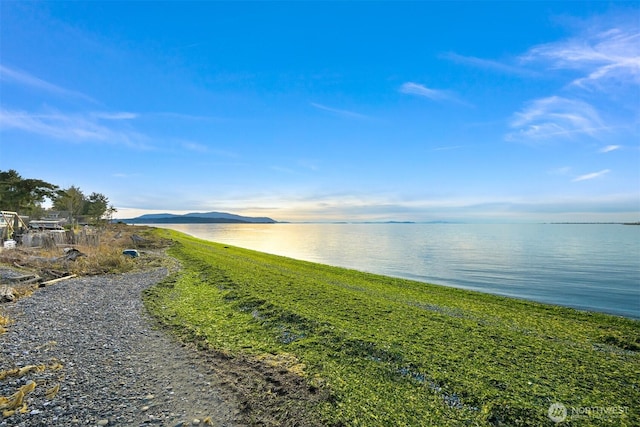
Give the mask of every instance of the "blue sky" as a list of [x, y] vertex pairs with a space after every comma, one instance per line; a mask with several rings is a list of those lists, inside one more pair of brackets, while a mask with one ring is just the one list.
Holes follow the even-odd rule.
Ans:
[[41, 178], [65, 188], [75, 184], [84, 191], [105, 193], [122, 218], [149, 212], [227, 211], [239, 214], [267, 216], [284, 221], [382, 220], [551, 221], [635, 221], [640, 219], [640, 13], [638, 2], [340, 2], [40, 2], [4, 1], [0, 3], [0, 170], [15, 169], [25, 178]]

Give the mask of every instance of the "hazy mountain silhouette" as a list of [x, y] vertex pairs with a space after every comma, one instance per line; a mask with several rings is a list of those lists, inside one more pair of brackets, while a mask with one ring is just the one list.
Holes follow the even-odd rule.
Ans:
[[200, 213], [196, 212], [183, 215], [179, 215], [167, 213], [153, 214], [146, 214], [135, 218], [118, 220], [119, 221], [132, 224], [178, 223], [267, 223], [276, 223], [277, 221], [267, 217], [249, 217], [221, 212], [212, 212]]

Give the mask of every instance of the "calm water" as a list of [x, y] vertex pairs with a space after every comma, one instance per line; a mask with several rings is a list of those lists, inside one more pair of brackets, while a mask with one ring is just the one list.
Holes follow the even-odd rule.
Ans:
[[164, 226], [204, 239], [290, 257], [381, 274], [446, 285], [636, 318], [640, 318], [640, 226], [599, 225], [513, 224], [509, 225], [443, 224], [174, 224]]

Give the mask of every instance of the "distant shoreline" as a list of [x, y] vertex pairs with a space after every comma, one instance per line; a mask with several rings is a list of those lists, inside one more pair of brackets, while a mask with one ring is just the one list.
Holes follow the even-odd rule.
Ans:
[[242, 220], [227, 218], [205, 218], [199, 217], [195, 218], [185, 217], [175, 217], [171, 218], [157, 218], [135, 219], [130, 219], [116, 220], [120, 222], [137, 225], [142, 224], [203, 224], [220, 223], [243, 224], [272, 224], [277, 222], [266, 222], [268, 221], [260, 222], [256, 221], [256, 222]]
[[[158, 224], [215, 224], [217, 223], [226, 224], [325, 224], [350, 225], [348, 224], [397, 225], [409, 224], [428, 225], [449, 225], [472, 224], [494, 224], [498, 225], [519, 224], [524, 223], [487, 223], [440, 221], [355, 221], [268, 221], [253, 221], [224, 218], [178, 217], [171, 217], [173, 218], [115, 219], [111, 222], [118, 223], [118, 222], [133, 225]], [[529, 224], [562, 225], [627, 225], [636, 226], [640, 225], [640, 222], [532, 222]]]
[[640, 222], [551, 222], [547, 224], [558, 225], [640, 225]]

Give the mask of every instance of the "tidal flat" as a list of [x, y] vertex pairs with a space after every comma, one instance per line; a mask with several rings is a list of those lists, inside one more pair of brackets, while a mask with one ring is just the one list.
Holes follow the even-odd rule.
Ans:
[[471, 425], [486, 426], [511, 425], [593, 425], [640, 425], [640, 321], [625, 318], [378, 275], [283, 257], [202, 240], [172, 230], [158, 229], [153, 232], [174, 242], [167, 252], [181, 262], [181, 269], [145, 293], [145, 305], [158, 320], [185, 341], [194, 343], [236, 367], [241, 360], [253, 366], [253, 374], [243, 369], [237, 375], [261, 375], [264, 381], [245, 387], [236, 386], [254, 409], [257, 423], [262, 413], [282, 425], [340, 425], [359, 426]]

